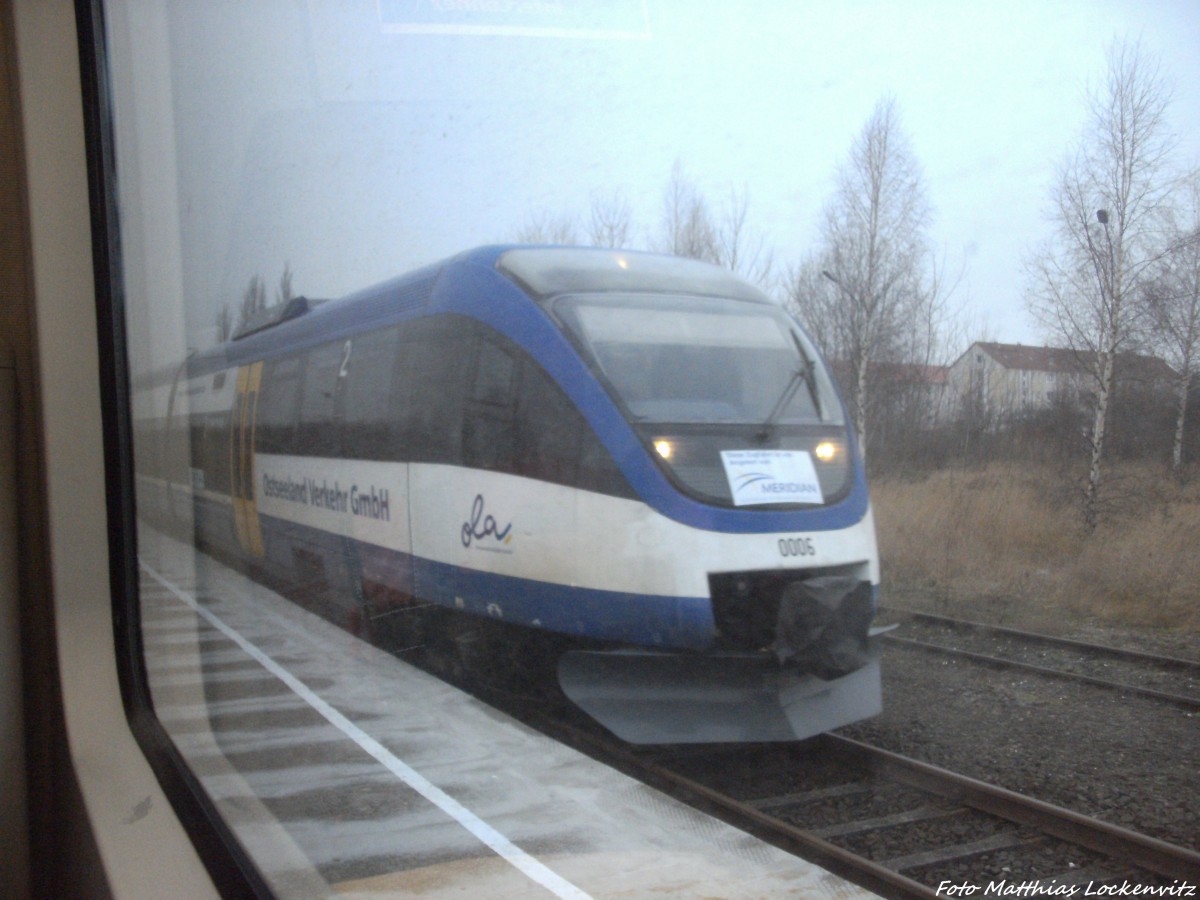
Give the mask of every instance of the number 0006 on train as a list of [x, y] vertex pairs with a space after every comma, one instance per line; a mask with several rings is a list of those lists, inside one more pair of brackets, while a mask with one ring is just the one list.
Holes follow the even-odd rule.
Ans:
[[140, 504], [156, 518], [193, 528], [196, 539], [259, 577], [324, 597], [325, 613], [358, 630], [379, 632], [417, 610], [442, 610], [462, 623], [492, 623], [522, 648], [533, 634], [553, 644], [559, 686], [573, 702], [627, 741], [665, 743], [803, 738], [878, 713], [881, 699], [875, 614], [879, 573], [873, 521], [860, 454], [830, 372], [806, 335], [785, 309], [728, 271], [692, 260], [598, 249], [490, 246], [333, 301], [291, 300], [226, 343], [134, 385]]

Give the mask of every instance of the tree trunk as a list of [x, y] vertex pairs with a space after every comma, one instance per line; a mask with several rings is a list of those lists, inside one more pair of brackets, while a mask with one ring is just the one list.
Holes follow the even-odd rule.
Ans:
[[1186, 370], [1180, 379], [1177, 403], [1177, 411], [1175, 433], [1174, 438], [1172, 463], [1173, 469], [1177, 474], [1182, 468], [1182, 455], [1188, 399], [1190, 384], [1190, 375]]
[[1100, 382], [1098, 388], [1092, 437], [1091, 460], [1084, 501], [1084, 516], [1085, 524], [1089, 531], [1095, 529], [1098, 521], [1098, 505], [1101, 476], [1101, 466], [1105, 439], [1107, 411], [1111, 394], [1115, 353], [1105, 353], [1101, 365]]
[[855, 414], [857, 431], [860, 447], [860, 452], [865, 463], [867, 451], [867, 414], [866, 409], [868, 385], [867, 379], [869, 360], [864, 353], [859, 361], [857, 375]]

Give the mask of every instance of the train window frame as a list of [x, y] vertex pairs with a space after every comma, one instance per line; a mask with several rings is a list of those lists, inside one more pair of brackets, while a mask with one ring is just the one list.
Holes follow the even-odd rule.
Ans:
[[175, 811], [214, 889], [222, 896], [273, 897], [267, 881], [155, 714], [143, 649], [134, 464], [134, 435], [126, 300], [117, 184], [115, 108], [109, 58], [110, 48], [103, 0], [73, 0], [82, 106], [84, 152], [89, 200], [93, 296], [96, 315], [101, 438], [103, 443], [110, 598], [117, 680], [129, 729], [156, 780]]
[[[123, 678], [128, 715], [145, 723], [139, 738], [148, 755], [160, 753], [157, 771], [169, 794], [182, 794], [197, 818], [207, 821], [209, 830], [195, 840], [213, 845], [203, 856], [214, 861], [214, 878], [222, 877], [222, 893], [270, 893], [262, 876], [155, 716], [146, 675], [138, 601], [136, 500], [134, 494], [133, 436], [129, 379], [129, 340], [126, 329], [120, 248], [119, 214], [114, 179], [113, 108], [105, 78], [103, 10], [100, 0], [92, 0], [90, 8], [98, 21], [89, 19], [97, 52], [94, 75], [98, 100], [88, 113], [95, 119], [89, 130], [90, 173], [96, 221], [97, 304], [102, 320], [105, 384], [106, 473], [110, 486], [110, 526], [113, 530], [112, 547], [114, 619], [120, 623]], [[306, 397], [314, 391], [328, 389], [331, 393], [320, 404], [333, 413], [319, 419], [337, 421], [343, 416], [344, 376], [353, 369], [354, 337], [312, 347], [303, 358], [296, 421], [297, 438], [310, 455], [323, 454], [324, 448], [315, 448], [298, 433], [306, 418]], [[420, 372], [441, 384], [443, 395], [451, 397], [458, 415], [448, 417], [452, 424], [464, 416], [470, 388], [469, 374], [444, 347], [461, 346], [446, 326], [427, 341], [408, 335], [410, 347], [433, 350], [435, 365], [397, 364], [395, 378]], [[446, 433], [446, 455], [430, 461], [452, 465], [460, 463], [464, 451], [461, 427], [457, 439]], [[231, 473], [234, 484], [247, 483], [242, 496], [253, 495], [244, 461], [249, 453], [244, 449], [229, 455], [243, 460], [242, 477]], [[231, 440], [247, 440], [236, 412], [229, 425]], [[246, 403], [259, 392], [239, 385], [237, 403]], [[512, 384], [519, 383], [526, 368], [516, 367]], [[332, 448], [328, 455], [340, 457], [346, 448]], [[439, 416], [445, 419], [445, 408], [435, 404]], [[420, 460], [420, 452], [409, 453], [410, 460]], [[263, 369], [261, 360], [246, 368]], [[576, 477], [586, 468], [581, 461]], [[232, 860], [233, 875], [227, 871]]]

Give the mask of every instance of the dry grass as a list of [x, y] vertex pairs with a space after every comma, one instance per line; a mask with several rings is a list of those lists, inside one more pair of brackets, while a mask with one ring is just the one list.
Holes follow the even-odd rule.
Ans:
[[1090, 534], [1083, 530], [1077, 497], [1068, 480], [1044, 468], [995, 464], [984, 470], [946, 470], [919, 481], [889, 480], [872, 485], [886, 590], [905, 605], [933, 610], [944, 609], [990, 621], [1048, 625], [1066, 618], [1103, 624], [1146, 626], [1200, 632], [1200, 483], [1181, 485], [1166, 474], [1143, 467], [1110, 472], [1105, 515], [1099, 527]]

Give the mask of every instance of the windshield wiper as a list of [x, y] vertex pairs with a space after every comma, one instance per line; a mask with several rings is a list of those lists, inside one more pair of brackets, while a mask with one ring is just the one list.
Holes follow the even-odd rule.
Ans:
[[802, 383], [806, 385], [818, 416], [822, 414], [813, 374], [813, 363], [805, 352], [796, 335], [792, 332], [791, 337], [799, 354], [801, 364], [791, 376], [782, 393], [762, 425], [756, 436], [760, 442], [767, 442], [776, 423]]

